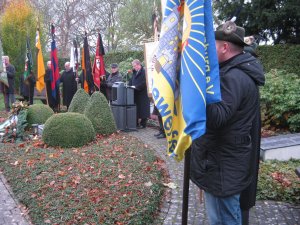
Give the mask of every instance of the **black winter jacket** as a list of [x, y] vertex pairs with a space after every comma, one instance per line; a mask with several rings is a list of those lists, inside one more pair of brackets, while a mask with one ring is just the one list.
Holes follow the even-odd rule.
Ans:
[[[248, 53], [242, 53], [220, 64], [220, 78], [222, 98], [221, 102], [212, 104], [207, 106], [207, 129], [206, 134], [193, 141], [191, 156], [191, 179], [196, 185], [215, 196], [224, 197], [240, 193], [248, 187], [257, 177], [257, 159], [259, 151], [259, 143], [253, 143], [260, 141], [260, 123], [257, 123], [260, 119], [259, 91], [258, 86], [263, 85], [265, 80], [262, 67], [258, 60]], [[259, 131], [253, 133], [253, 130]]]

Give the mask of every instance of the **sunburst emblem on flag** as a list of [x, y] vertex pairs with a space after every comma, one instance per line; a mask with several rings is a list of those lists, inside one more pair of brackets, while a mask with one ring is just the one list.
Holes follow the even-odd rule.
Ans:
[[196, 81], [196, 76], [206, 76], [206, 71], [202, 70], [205, 68], [206, 61], [204, 53], [205, 53], [205, 44], [204, 21], [204, 9], [203, 4], [199, 5], [195, 0], [193, 1], [186, 1], [184, 8], [183, 34], [182, 41], [182, 55], [181, 74], [184, 80], [184, 76], [188, 76], [192, 79], [193, 83], [199, 92], [201, 96], [203, 101], [206, 102], [205, 98], [205, 94], [201, 89]]

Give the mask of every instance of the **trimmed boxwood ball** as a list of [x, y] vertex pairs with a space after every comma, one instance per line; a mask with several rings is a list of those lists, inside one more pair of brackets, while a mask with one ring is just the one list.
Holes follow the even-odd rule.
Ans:
[[71, 147], [80, 147], [86, 144], [91, 141], [95, 138], [95, 131], [91, 122], [87, 117], [82, 114], [76, 113], [68, 112], [66, 113], [55, 114], [46, 121], [43, 132], [42, 137], [43, 141], [50, 146]]
[[116, 125], [113, 116], [112, 112], [105, 97], [102, 93], [98, 92], [94, 92], [91, 97], [90, 100], [87, 105], [84, 113], [86, 116], [92, 123], [97, 134], [110, 134], [116, 132]]
[[52, 116], [54, 113], [52, 109], [47, 105], [41, 104], [34, 104], [29, 106], [27, 116], [27, 121], [29, 125], [36, 124], [44, 124], [48, 118]]
[[85, 90], [81, 88], [80, 89], [79, 88], [73, 97], [73, 98], [69, 107], [68, 112], [74, 112], [84, 114], [84, 111], [87, 104], [90, 98], [89, 94], [85, 92]]

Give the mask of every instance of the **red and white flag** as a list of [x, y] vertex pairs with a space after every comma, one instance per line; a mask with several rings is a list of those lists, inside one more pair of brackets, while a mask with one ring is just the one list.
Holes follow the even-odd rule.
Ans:
[[100, 90], [100, 83], [101, 77], [105, 76], [105, 68], [103, 56], [105, 55], [102, 39], [100, 33], [98, 33], [98, 37], [96, 50], [96, 54], [94, 59], [93, 70], [92, 69], [93, 73], [94, 83], [96, 87]]

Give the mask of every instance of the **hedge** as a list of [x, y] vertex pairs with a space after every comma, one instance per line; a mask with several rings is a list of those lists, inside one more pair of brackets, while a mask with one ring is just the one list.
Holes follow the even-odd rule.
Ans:
[[57, 146], [69, 148], [72, 147], [80, 147], [86, 144], [91, 141], [95, 138], [95, 131], [92, 124], [90, 120], [82, 114], [68, 112], [66, 113], [55, 114], [46, 121], [43, 132], [42, 137], [43, 141], [50, 146]]
[[273, 69], [284, 70], [288, 73], [294, 73], [298, 75], [300, 78], [300, 65], [299, 61], [300, 57], [300, 45], [296, 45], [278, 44], [280, 45], [269, 46], [263, 45], [265, 46], [259, 46], [257, 50], [257, 53], [264, 67], [265, 72], [269, 72]]
[[88, 103], [90, 97], [88, 93], [86, 93], [84, 89], [80, 88], [80, 90], [79, 88], [73, 97], [73, 98], [69, 107], [68, 112], [74, 112], [84, 114], [84, 112], [85, 108]]
[[285, 129], [296, 132], [300, 132], [300, 100], [299, 93], [300, 81], [299, 77], [295, 74], [280, 70], [272, 70], [268, 73], [266, 73], [266, 82], [265, 86], [261, 88], [262, 119], [262, 123], [264, 127], [268, 129], [274, 127], [280, 129]]
[[27, 116], [27, 121], [29, 125], [36, 124], [44, 124], [48, 118], [52, 116], [54, 113], [52, 109], [47, 105], [39, 104], [34, 104], [29, 106]]
[[86, 107], [84, 113], [87, 118], [91, 121], [97, 134], [103, 134], [105, 135], [110, 134], [116, 132], [116, 125], [111, 110], [105, 97], [102, 93], [98, 92], [94, 92], [91, 97], [89, 102]]

